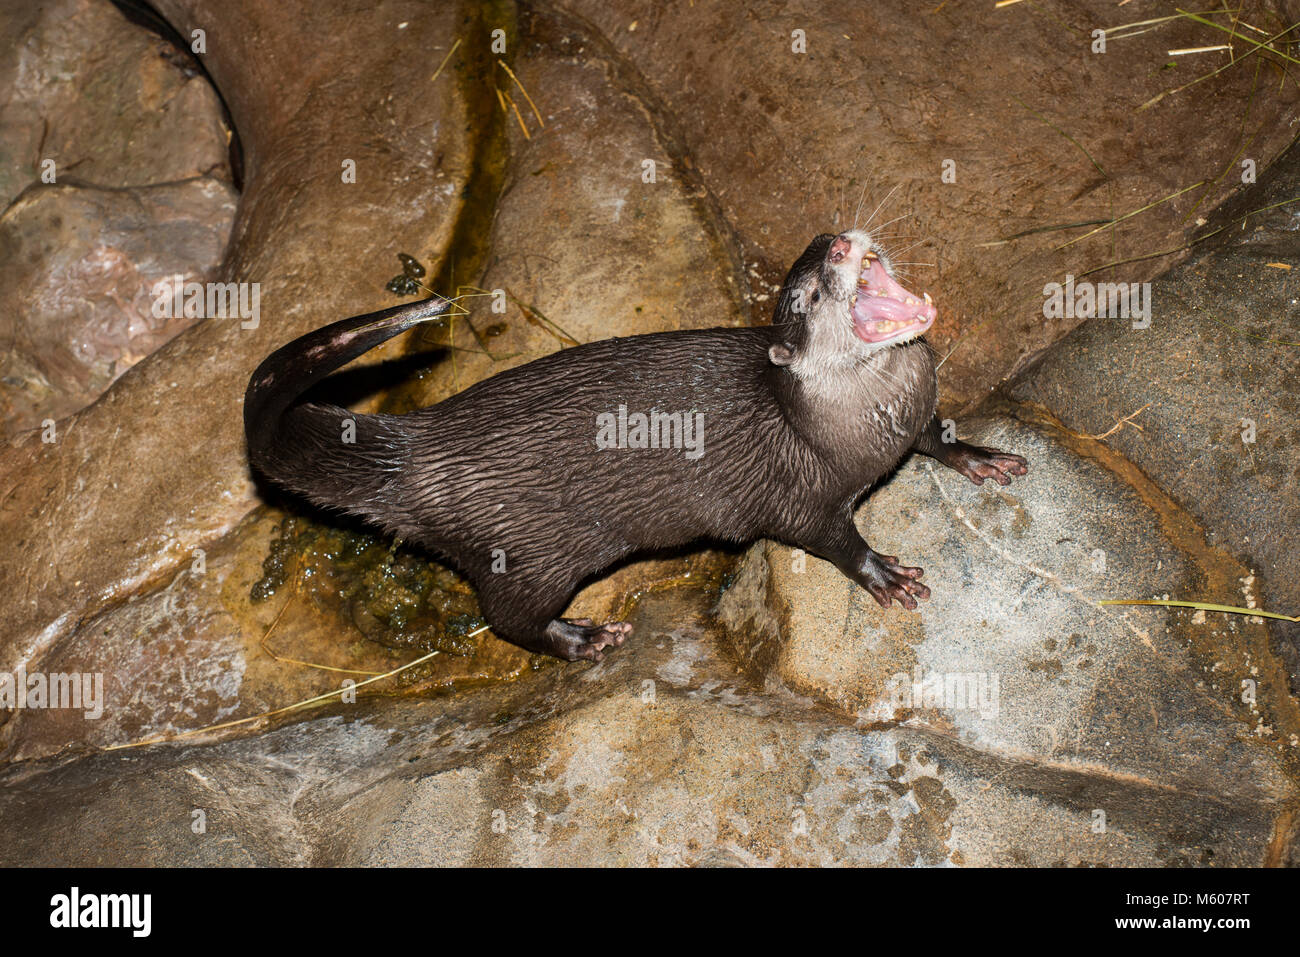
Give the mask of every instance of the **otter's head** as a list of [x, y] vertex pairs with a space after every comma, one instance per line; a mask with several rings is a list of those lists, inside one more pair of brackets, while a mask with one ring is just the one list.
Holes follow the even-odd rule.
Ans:
[[816, 237], [793, 265], [784, 282], [777, 303], [773, 324], [782, 332], [783, 344], [772, 346], [769, 353], [773, 364], [788, 366], [799, 376], [815, 374], [820, 370], [854, 364], [872, 358], [876, 353], [920, 337], [933, 323], [937, 312], [928, 294], [919, 299], [897, 283], [888, 257], [866, 232], [853, 230], [834, 236], [826, 234]]

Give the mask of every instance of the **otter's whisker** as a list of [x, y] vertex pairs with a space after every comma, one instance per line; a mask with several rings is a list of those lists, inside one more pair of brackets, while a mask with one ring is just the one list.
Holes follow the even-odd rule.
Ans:
[[888, 226], [914, 215], [913, 213], [904, 213], [882, 224], [878, 229], [883, 229]]
[[901, 186], [901, 184], [896, 184], [876, 207], [863, 225], [864, 230], [869, 228], [875, 216], [879, 213], [880, 209], [884, 206]]
[[861, 210], [868, 184], [867, 180], [864, 179], [863, 185], [855, 212], [854, 222], [852, 228], [857, 229], [858, 220]]

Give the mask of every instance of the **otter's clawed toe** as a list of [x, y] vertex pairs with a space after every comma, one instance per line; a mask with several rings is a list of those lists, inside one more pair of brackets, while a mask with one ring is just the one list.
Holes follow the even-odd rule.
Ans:
[[972, 446], [961, 454], [959, 460], [953, 463], [954, 469], [978, 485], [982, 485], [986, 478], [992, 478], [1000, 485], [1010, 485], [1011, 475], [1025, 475], [1027, 471], [1027, 460], [1021, 456], [991, 448]]
[[552, 654], [570, 661], [587, 660], [599, 662], [604, 658], [603, 649], [621, 646], [632, 631], [632, 626], [625, 622], [611, 622], [599, 625], [593, 623], [591, 619], [554, 619], [547, 628], [546, 633]]

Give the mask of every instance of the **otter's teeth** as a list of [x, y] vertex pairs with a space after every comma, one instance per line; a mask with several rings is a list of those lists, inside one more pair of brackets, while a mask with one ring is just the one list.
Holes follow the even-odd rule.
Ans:
[[928, 305], [933, 305], [933, 301], [932, 298], [928, 292], [923, 294], [924, 301]]

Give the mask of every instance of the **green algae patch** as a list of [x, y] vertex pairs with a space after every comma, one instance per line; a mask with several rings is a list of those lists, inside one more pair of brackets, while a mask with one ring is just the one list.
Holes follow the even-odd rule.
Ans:
[[297, 597], [338, 620], [350, 622], [361, 637], [392, 649], [441, 652], [462, 658], [477, 654], [484, 636], [470, 633], [484, 625], [472, 588], [462, 577], [418, 552], [356, 530], [325, 525], [302, 516], [285, 515], [263, 563], [263, 576], [253, 584], [250, 595], [255, 603], [296, 588]]

